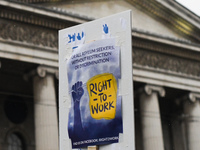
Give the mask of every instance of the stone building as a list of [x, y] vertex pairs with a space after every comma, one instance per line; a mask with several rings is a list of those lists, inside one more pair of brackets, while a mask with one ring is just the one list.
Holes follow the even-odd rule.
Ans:
[[197, 150], [200, 146], [200, 65], [200, 18], [173, 0], [111, 0], [107, 1], [103, 0], [76, 0], [72, 1], [68, 0], [1, 0], [0, 3], [0, 150], [58, 150], [58, 38], [58, 30], [69, 27], [96, 19], [129, 9], [132, 9], [132, 35], [133, 57], [133, 72], [135, 115], [135, 136], [136, 150]]

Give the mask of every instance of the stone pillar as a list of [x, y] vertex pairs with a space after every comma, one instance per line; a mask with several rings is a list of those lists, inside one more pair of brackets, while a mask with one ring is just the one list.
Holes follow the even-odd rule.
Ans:
[[158, 94], [163, 97], [165, 96], [165, 90], [161, 87], [149, 85], [146, 85], [144, 88], [143, 92], [140, 92], [140, 104], [141, 122], [142, 130], [143, 146], [144, 150], [164, 150], [164, 144], [161, 122], [159, 106], [158, 99]]
[[33, 77], [34, 95], [34, 105], [35, 125], [35, 132], [36, 146], [36, 150], [58, 150], [58, 120], [56, 102], [56, 97], [54, 81], [54, 75], [47, 72], [49, 71], [44, 69], [46, 68], [41, 68], [40, 66], [37, 70], [38, 75]]
[[200, 148], [200, 104], [199, 102], [200, 98], [200, 94], [190, 93], [189, 96], [189, 100], [184, 101], [184, 106], [183, 104], [185, 119], [186, 130], [186, 134], [187, 144], [188, 150], [199, 150]]

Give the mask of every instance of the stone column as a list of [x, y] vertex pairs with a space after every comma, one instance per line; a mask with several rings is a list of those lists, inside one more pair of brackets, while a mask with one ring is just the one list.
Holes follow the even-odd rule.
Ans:
[[185, 121], [186, 127], [186, 134], [187, 144], [188, 150], [199, 150], [200, 148], [200, 104], [199, 102], [200, 98], [200, 94], [190, 93], [189, 96], [189, 100], [184, 101], [184, 108]]
[[38, 75], [33, 77], [34, 95], [34, 105], [35, 125], [35, 132], [36, 146], [36, 150], [58, 150], [58, 120], [56, 102], [56, 98], [54, 80], [54, 75], [48, 72], [45, 68], [39, 67], [37, 70]]
[[165, 90], [161, 87], [149, 85], [146, 85], [144, 88], [143, 92], [140, 92], [140, 104], [141, 122], [142, 130], [143, 146], [144, 150], [164, 150], [164, 144], [161, 122], [159, 106], [158, 99], [158, 94], [163, 97], [165, 96]]

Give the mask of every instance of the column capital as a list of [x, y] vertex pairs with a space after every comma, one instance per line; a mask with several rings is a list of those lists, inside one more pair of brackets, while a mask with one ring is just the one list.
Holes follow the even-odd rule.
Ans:
[[35, 76], [40, 76], [38, 77], [44, 78], [47, 74], [51, 74], [55, 75], [55, 76], [58, 80], [58, 69], [56, 68], [46, 66], [40, 65], [42, 66], [39, 66], [36, 68], [25, 74], [24, 77], [25, 80], [29, 80], [31, 78]]
[[195, 102], [198, 100], [200, 100], [200, 94], [198, 93], [196, 93], [190, 92], [188, 95], [189, 100], [194, 103]]
[[138, 90], [136, 93], [139, 93], [144, 92], [148, 95], [150, 95], [154, 92], [158, 93], [160, 95], [158, 96], [164, 97], [165, 95], [165, 89], [164, 88], [160, 86], [147, 84], [148, 85], [146, 85]]
[[194, 103], [198, 100], [200, 100], [200, 93], [197, 93], [191, 92], [187, 94], [180, 98], [176, 99], [177, 103], [177, 104], [181, 104], [183, 102], [190, 101], [188, 102]]
[[166, 96], [165, 95], [165, 89], [163, 87], [152, 85], [145, 85], [144, 89], [146, 93], [146, 94], [150, 95], [154, 92], [156, 92], [162, 97]]

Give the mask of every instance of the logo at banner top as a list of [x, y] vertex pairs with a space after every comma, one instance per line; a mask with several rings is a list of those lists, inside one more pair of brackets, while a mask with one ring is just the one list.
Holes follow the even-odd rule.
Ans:
[[115, 118], [116, 110], [117, 92], [117, 82], [115, 78], [112, 74], [108, 73], [104, 73], [104, 74], [97, 75], [88, 80], [87, 84], [87, 88], [90, 100], [89, 102], [90, 112], [92, 118], [97, 119], [113, 119]]

